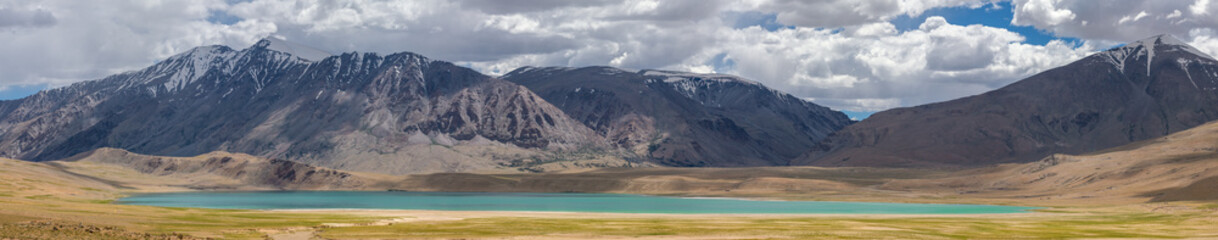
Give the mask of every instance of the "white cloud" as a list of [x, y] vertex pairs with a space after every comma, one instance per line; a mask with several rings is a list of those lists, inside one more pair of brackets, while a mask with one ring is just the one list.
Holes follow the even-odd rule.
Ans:
[[519, 15], [492, 15], [483, 23], [483, 27], [490, 27], [497, 28], [512, 34], [531, 33], [540, 33], [544, 30], [540, 28], [540, 23], [535, 20]]
[[1195, 4], [1190, 5], [1189, 8], [1190, 12], [1195, 15], [1206, 15], [1210, 12], [1209, 9], [1210, 0], [1196, 0]]
[[1192, 39], [1191, 45], [1205, 53], [1209, 54], [1211, 57], [1218, 56], [1218, 30], [1210, 29], [1195, 29], [1189, 32], [1188, 37]]
[[1183, 16], [1183, 12], [1177, 9], [1178, 10], [1172, 10], [1174, 11], [1166, 16], [1165, 17], [1165, 18], [1170, 19], [1174, 19]]
[[1117, 0], [1100, 3], [1084, 0], [1014, 0], [1015, 12], [1013, 24], [1032, 26], [1051, 32], [1058, 36], [1078, 38], [1091, 41], [1105, 41], [1109, 43], [1116, 43], [1132, 41], [1159, 34], [1171, 34], [1183, 38], [1195, 29], [1218, 29], [1218, 15], [1209, 14], [1218, 10], [1218, 5], [1209, 4], [1210, 0]]
[[1023, 25], [1055, 25], [1074, 20], [1076, 16], [1074, 12], [1069, 9], [1058, 8], [1063, 1], [1061, 0], [1013, 0], [1014, 3], [1015, 13], [1012, 23]]
[[893, 24], [886, 22], [880, 22], [876, 23], [866, 24], [863, 25], [845, 28], [846, 33], [852, 36], [859, 37], [871, 37], [893, 35], [899, 32]]
[[1117, 23], [1118, 25], [1127, 23], [1127, 22], [1140, 20], [1145, 17], [1149, 16], [1148, 12], [1142, 11], [1135, 16], [1133, 15], [1129, 15], [1121, 18]]

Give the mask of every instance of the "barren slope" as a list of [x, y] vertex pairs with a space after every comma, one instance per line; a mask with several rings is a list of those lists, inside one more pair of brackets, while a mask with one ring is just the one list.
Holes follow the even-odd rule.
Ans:
[[1093, 204], [1107, 202], [1125, 203], [1151, 201], [1218, 200], [1218, 154], [1218, 122], [1211, 122], [1198, 127], [1160, 138], [1149, 140], [1090, 154], [1080, 155], [1056, 154], [1037, 162], [1005, 165], [956, 173], [956, 177], [941, 179], [899, 180], [885, 185], [885, 189], [938, 193], [943, 196], [1000, 198], [1004, 199], [1051, 202], [1089, 202]]

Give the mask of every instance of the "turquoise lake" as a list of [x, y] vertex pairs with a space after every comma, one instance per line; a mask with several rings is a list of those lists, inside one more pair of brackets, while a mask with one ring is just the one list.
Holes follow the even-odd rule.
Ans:
[[176, 207], [273, 210], [294, 209], [391, 209], [469, 211], [536, 211], [569, 212], [640, 213], [720, 214], [970, 214], [1017, 213], [1036, 208], [1026, 207], [983, 205], [846, 202], [796, 201], [771, 201], [717, 198], [692, 198], [618, 194], [568, 193], [462, 193], [440, 192], [358, 192], [336, 191], [275, 191], [271, 192], [198, 192], [151, 194], [136, 195], [118, 200], [118, 204]]

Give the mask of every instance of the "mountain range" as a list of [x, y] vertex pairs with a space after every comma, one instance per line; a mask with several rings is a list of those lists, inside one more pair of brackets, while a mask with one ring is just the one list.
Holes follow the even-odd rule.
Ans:
[[[348, 53], [334, 55], [270, 37], [240, 51], [224, 46], [200, 46], [143, 69], [49, 90], [18, 100], [0, 101], [0, 156], [37, 161], [60, 159], [100, 148], [117, 148], [143, 154], [170, 156], [193, 156], [215, 151], [245, 153], [261, 157], [288, 159], [340, 169], [397, 174], [428, 172], [515, 170], [535, 170], [542, 165], [605, 167], [656, 164], [678, 166], [752, 166], [784, 164], [823, 137], [850, 123], [843, 114], [736, 77], [653, 71], [629, 73], [611, 67], [525, 80], [543, 71], [517, 70], [503, 80], [466, 68], [407, 52], [384, 55], [373, 53]], [[585, 73], [615, 78], [581, 89], [544, 88], [564, 85]], [[612, 95], [635, 98], [617, 87], [632, 87], [632, 94], [654, 96], [652, 104], [614, 99]], [[549, 101], [562, 101], [559, 90], [593, 101], [580, 105], [564, 100], [560, 109]], [[526, 85], [545, 89], [546, 95], [538, 95]], [[750, 106], [769, 106], [751, 111], [739, 111]]]
[[838, 112], [737, 76], [653, 70], [632, 70], [610, 67], [523, 67], [496, 78], [468, 68], [407, 52], [386, 55], [354, 52], [335, 55], [280, 39], [266, 38], [241, 51], [224, 46], [197, 47], [142, 69], [44, 91], [18, 100], [0, 101], [0, 157], [39, 161], [62, 159], [101, 148], [115, 148], [142, 154], [165, 156], [194, 156], [221, 150], [272, 159], [287, 159], [334, 169], [393, 174], [440, 172], [532, 172], [579, 168], [658, 166], [701, 167], [795, 166], [799, 165], [934, 168], [967, 168], [1041, 160], [1053, 154], [1082, 154], [1164, 136], [1218, 119], [1218, 61], [1170, 36], [1160, 35], [1117, 47], [1035, 75], [990, 92], [949, 101], [883, 111], [857, 123]]

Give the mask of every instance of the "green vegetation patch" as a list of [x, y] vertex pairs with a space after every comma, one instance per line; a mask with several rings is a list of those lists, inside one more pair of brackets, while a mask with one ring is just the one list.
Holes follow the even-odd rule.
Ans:
[[690, 218], [660, 219], [558, 219], [536, 218], [486, 218], [449, 221], [405, 223], [386, 226], [365, 226], [322, 229], [318, 236], [326, 238], [360, 238], [367, 239], [390, 238], [492, 238], [530, 236], [581, 238], [600, 237], [644, 237], [667, 236], [769, 238], [775, 237], [847, 239], [902, 238], [959, 239], [987, 238], [1018, 239], [1094, 238], [1155, 238], [1214, 237], [1214, 231], [1205, 229], [1218, 223], [1201, 216], [1137, 213], [1131, 214], [1069, 215], [1045, 217], [1024, 217], [1002, 218], [978, 217], [810, 218], [780, 219], [737, 219], [720, 217], [705, 219]]
[[84, 187], [78, 189], [86, 191], [103, 192], [107, 192], [107, 191], [99, 189], [88, 187]]
[[305, 227], [315, 227], [320, 226], [324, 223], [366, 223], [378, 221], [385, 218], [332, 214], [320, 214], [273, 212], [251, 211], [214, 210], [181, 209], [187, 213], [169, 215], [164, 219], [158, 219], [157, 221], [144, 223], [154, 228], [156, 232], [183, 232], [231, 230], [270, 228]]
[[27, 199], [36, 200], [53, 200], [57, 199], [55, 196], [51, 195], [34, 195], [32, 196], [28, 196], [24, 197]]

